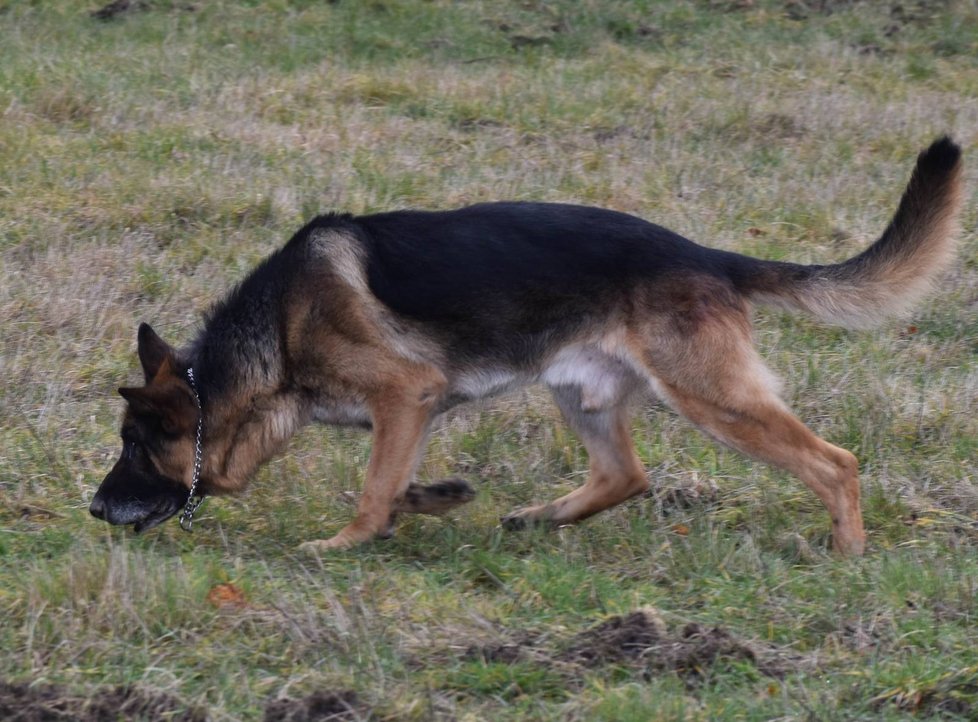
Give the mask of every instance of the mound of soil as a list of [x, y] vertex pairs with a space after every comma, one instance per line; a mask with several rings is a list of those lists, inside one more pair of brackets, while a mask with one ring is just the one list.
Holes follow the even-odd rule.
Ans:
[[156, 693], [130, 686], [120, 686], [99, 691], [89, 698], [66, 694], [64, 690], [50, 685], [33, 687], [23, 684], [12, 684], [0, 681], [0, 719], [10, 722], [101, 722], [120, 719], [154, 721], [164, 719], [176, 722], [206, 722], [206, 712], [191, 708], [174, 697], [166, 694]]
[[279, 699], [268, 704], [265, 711], [264, 722], [341, 722], [365, 720], [371, 719], [369, 711], [353, 691], [333, 692], [318, 691], [301, 699]]
[[654, 610], [639, 610], [628, 615], [614, 617], [575, 636], [560, 655], [561, 660], [574, 662], [589, 667], [618, 663], [630, 663], [642, 665], [646, 677], [673, 671], [689, 683], [694, 682], [718, 660], [743, 660], [751, 663], [763, 674], [774, 677], [782, 677], [790, 670], [792, 658], [741, 640], [727, 630], [719, 626], [709, 627], [695, 623], [686, 624], [677, 634], [670, 634], [664, 622]]
[[699, 676], [719, 659], [737, 659], [749, 661], [763, 673], [770, 676], [779, 677], [785, 675], [785, 670], [763, 661], [754, 647], [738, 639], [726, 630], [720, 627], [709, 628], [693, 623], [684, 627], [679, 638], [659, 649], [649, 665], [652, 671], [673, 671], [688, 680]]
[[91, 12], [91, 17], [100, 20], [110, 20], [126, 12], [149, 9], [149, 3], [144, 0], [137, 0], [134, 2], [131, 0], [113, 0], [98, 9]]
[[652, 610], [639, 610], [628, 615], [613, 617], [575, 636], [559, 656], [562, 660], [574, 662], [589, 667], [637, 660], [646, 656], [649, 651], [669, 642], [666, 626], [659, 616]]
[[[65, 689], [52, 685], [13, 684], [0, 681], [0, 719], [4, 722], [103, 722], [121, 720], [136, 722], [207, 722], [208, 716], [205, 710], [190, 707], [173, 696], [131, 686], [123, 686], [101, 689], [87, 697], [67, 693]], [[269, 702], [265, 708], [264, 722], [359, 722], [373, 719], [369, 708], [351, 691], [318, 691], [300, 699], [280, 699]]]
[[471, 646], [465, 651], [464, 658], [507, 664], [526, 662], [560, 667], [571, 681], [582, 677], [583, 670], [609, 665], [630, 667], [647, 679], [657, 675], [675, 673], [691, 686], [699, 683], [713, 665], [722, 660], [741, 660], [752, 664], [764, 675], [780, 678], [813, 662], [785, 650], [744, 641], [720, 626], [709, 627], [693, 622], [672, 633], [655, 609], [641, 609], [626, 615], [613, 617], [558, 644], [556, 651], [549, 650], [533, 636], [484, 646]]
[[[89, 13], [92, 18], [103, 21], [110, 21], [124, 14], [141, 11], [147, 11], [155, 8], [153, 0], [112, 0], [98, 9], [94, 10]], [[196, 6], [192, 4], [179, 5], [170, 3], [165, 6], [169, 9], [178, 9], [186, 11], [192, 11], [196, 10]]]

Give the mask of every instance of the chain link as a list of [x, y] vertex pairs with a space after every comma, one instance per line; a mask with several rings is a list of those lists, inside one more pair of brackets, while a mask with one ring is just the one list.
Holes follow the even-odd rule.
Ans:
[[199, 483], [202, 464], [202, 444], [203, 414], [192, 366], [187, 369], [187, 376], [198, 411], [198, 418], [196, 428], [195, 453], [192, 482], [187, 500], [179, 522], [182, 529], [188, 532], [192, 531], [193, 516], [205, 500], [205, 495], [197, 491]]

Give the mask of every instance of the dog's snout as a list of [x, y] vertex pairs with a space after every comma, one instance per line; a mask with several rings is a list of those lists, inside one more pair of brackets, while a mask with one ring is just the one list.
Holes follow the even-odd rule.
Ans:
[[105, 517], [105, 505], [103, 500], [97, 497], [92, 500], [89, 509], [91, 514], [98, 519], [103, 520]]

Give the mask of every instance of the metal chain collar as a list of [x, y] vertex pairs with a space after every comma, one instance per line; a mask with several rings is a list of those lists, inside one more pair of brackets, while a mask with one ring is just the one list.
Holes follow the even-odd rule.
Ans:
[[196, 427], [195, 454], [192, 482], [187, 500], [179, 523], [182, 529], [188, 532], [192, 530], [193, 516], [205, 500], [205, 494], [197, 492], [199, 483], [202, 464], [202, 443], [203, 415], [201, 402], [198, 394], [192, 366], [187, 369], [187, 376], [198, 410], [198, 418]]

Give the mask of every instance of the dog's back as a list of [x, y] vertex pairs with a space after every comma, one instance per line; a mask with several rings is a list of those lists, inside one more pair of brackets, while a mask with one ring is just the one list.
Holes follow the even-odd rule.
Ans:
[[366, 252], [366, 276], [371, 292], [394, 312], [426, 323], [479, 325], [488, 333], [497, 322], [522, 318], [526, 328], [543, 328], [547, 320], [579, 316], [598, 301], [608, 302], [639, 284], [648, 287], [662, 278], [669, 282], [686, 274], [711, 277], [753, 300], [804, 311], [826, 321], [851, 326], [869, 326], [910, 307], [953, 258], [953, 225], [961, 203], [960, 149], [945, 137], [922, 153], [894, 219], [879, 240], [859, 256], [843, 263], [828, 266], [773, 262], [701, 246], [668, 229], [627, 214], [606, 209], [566, 204], [522, 202], [485, 203], [449, 211], [398, 211], [365, 216], [325, 216], [299, 233], [334, 227], [354, 233]]

